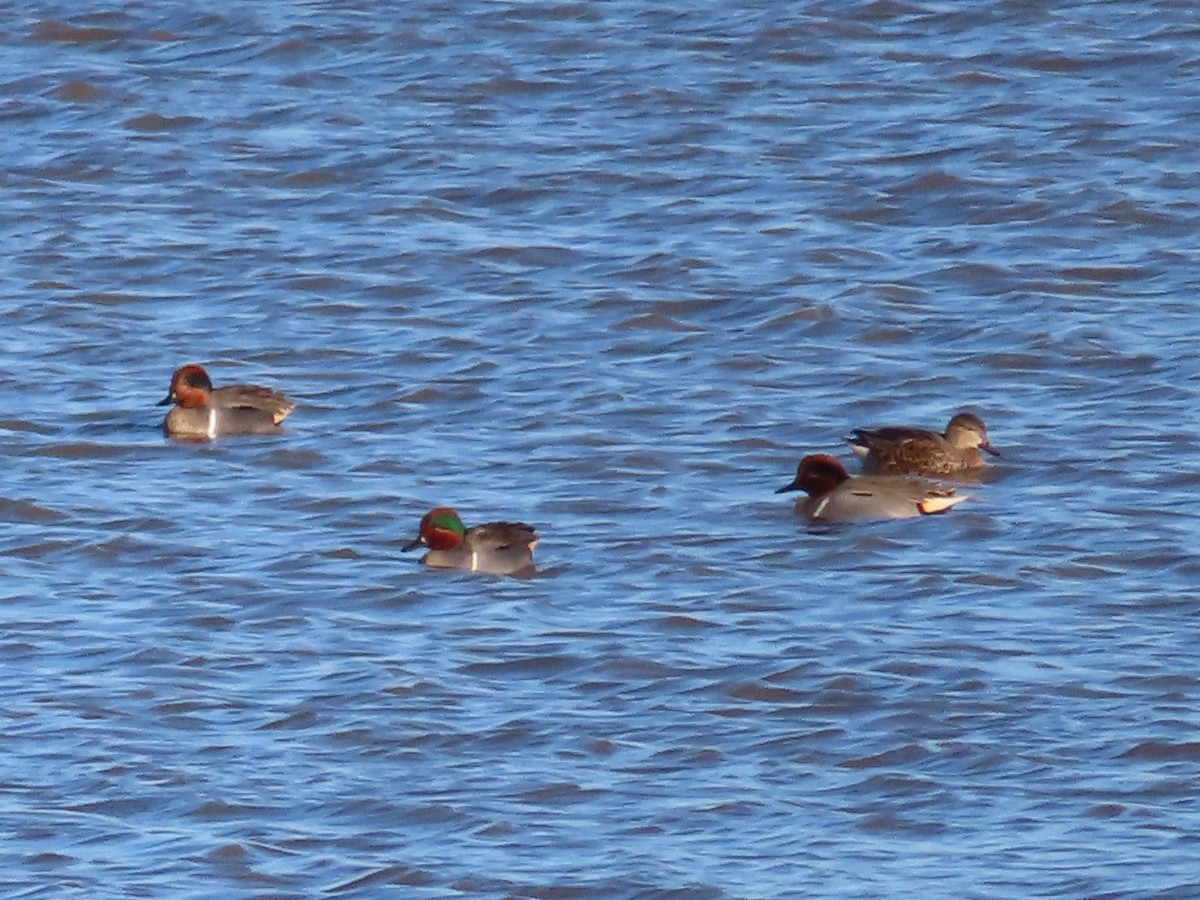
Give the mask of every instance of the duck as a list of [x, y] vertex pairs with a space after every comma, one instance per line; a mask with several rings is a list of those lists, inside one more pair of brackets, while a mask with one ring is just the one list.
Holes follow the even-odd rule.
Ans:
[[430, 550], [421, 560], [424, 565], [435, 568], [461, 569], [499, 575], [530, 575], [536, 571], [533, 560], [533, 553], [540, 537], [533, 527], [524, 523], [503, 521], [482, 524], [467, 528], [456, 511], [448, 507], [437, 507], [426, 513], [420, 522], [417, 537], [401, 549], [405, 552], [424, 546]]
[[987, 464], [984, 453], [1001, 456], [990, 444], [986, 425], [980, 417], [969, 412], [959, 412], [951, 418], [944, 433], [908, 426], [890, 426], [856, 430], [845, 439], [855, 454], [862, 458], [863, 471], [868, 474], [945, 476], [982, 469]]
[[851, 477], [840, 460], [830, 454], [812, 454], [804, 457], [799, 464], [794, 480], [776, 491], [780, 493], [802, 489], [808, 496], [796, 501], [796, 512], [812, 522], [843, 522], [878, 519], [914, 518], [946, 512], [969, 497], [954, 489], [911, 477], [872, 475]]
[[199, 364], [191, 363], [178, 368], [172, 375], [168, 394], [158, 405], [175, 404], [163, 420], [163, 431], [169, 437], [191, 440], [212, 440], [220, 435], [280, 434], [284, 432], [279, 426], [295, 407], [294, 402], [276, 389], [255, 385], [231, 385], [215, 388], [206, 370]]

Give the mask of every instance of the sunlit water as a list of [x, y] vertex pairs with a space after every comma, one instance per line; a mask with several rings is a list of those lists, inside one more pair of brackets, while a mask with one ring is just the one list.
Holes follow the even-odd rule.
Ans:
[[[1196, 896], [1200, 890], [1197, 470], [1200, 46], [1192, 7], [1175, 3], [788, 3], [755, 10], [705, 3], [230, 4], [217, 0], [189, 10], [46, 3], [0, 14], [3, 327], [0, 331], [3, 578], [0, 891], [20, 897], [401, 895], [417, 897]], [[950, 516], [810, 531], [776, 493], [805, 452], [849, 453], [839, 439], [853, 427], [891, 422], [940, 426], [963, 406], [983, 415], [1004, 458]], [[173, 446], [158, 431], [170, 371], [202, 361], [216, 380], [281, 386], [300, 402], [286, 437]], [[525, 581], [426, 571], [401, 551], [426, 509], [445, 503], [471, 521], [513, 517], [538, 526], [540, 577]]]

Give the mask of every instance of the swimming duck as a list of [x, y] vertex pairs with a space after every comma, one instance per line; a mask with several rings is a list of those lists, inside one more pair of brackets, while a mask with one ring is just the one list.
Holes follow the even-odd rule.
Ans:
[[795, 479], [776, 492], [803, 490], [809, 495], [796, 501], [796, 512], [812, 522], [840, 522], [875, 519], [912, 518], [945, 512], [968, 497], [952, 489], [914, 478], [876, 475], [851, 477], [838, 459], [825, 453], [805, 456], [799, 464]]
[[894, 426], [855, 430], [846, 440], [856, 454], [863, 458], [863, 472], [870, 474], [947, 475], [979, 469], [987, 465], [983, 452], [998, 456], [998, 452], [989, 443], [986, 425], [978, 416], [967, 412], [960, 412], [952, 418], [943, 434], [929, 430], [905, 426]]
[[447, 507], [438, 507], [426, 513], [419, 524], [418, 537], [401, 549], [406, 552], [425, 545], [430, 551], [421, 559], [425, 565], [437, 568], [456, 568], [502, 575], [524, 575], [534, 573], [533, 552], [540, 537], [534, 528], [524, 523], [494, 522], [467, 528], [454, 510]]
[[285, 394], [269, 388], [255, 385], [232, 385], [214, 388], [207, 372], [200, 364], [188, 364], [177, 369], [173, 374], [168, 395], [158, 405], [175, 404], [163, 421], [164, 433], [172, 437], [197, 440], [212, 439], [218, 436], [283, 433], [279, 425], [296, 406]]

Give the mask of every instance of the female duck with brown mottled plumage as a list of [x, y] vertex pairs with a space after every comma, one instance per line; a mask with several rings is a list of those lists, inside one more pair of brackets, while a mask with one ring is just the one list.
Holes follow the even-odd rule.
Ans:
[[989, 443], [986, 425], [977, 415], [961, 411], [951, 419], [943, 435], [930, 430], [904, 426], [894, 426], [856, 430], [846, 440], [856, 454], [863, 458], [863, 472], [870, 474], [945, 476], [984, 468], [986, 461], [982, 451], [998, 456], [998, 452]]

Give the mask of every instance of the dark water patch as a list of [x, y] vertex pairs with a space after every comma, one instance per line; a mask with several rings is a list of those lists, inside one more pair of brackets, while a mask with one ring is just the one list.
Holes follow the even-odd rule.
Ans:
[[73, 25], [67, 22], [51, 19], [39, 21], [34, 28], [29, 39], [35, 42], [78, 44], [108, 43], [124, 39], [128, 36], [127, 32], [115, 28], [100, 26]]
[[103, 95], [103, 90], [92, 82], [84, 80], [72, 80], [61, 85], [53, 94], [56, 98], [68, 103], [89, 103], [99, 100]]
[[1145, 741], [1138, 744], [1121, 754], [1120, 758], [1161, 762], [1195, 761], [1200, 758], [1200, 743], [1192, 742], [1173, 743], [1161, 741]]
[[31, 502], [6, 498], [0, 498], [0, 517], [9, 522], [18, 521], [30, 524], [47, 524], [66, 521], [67, 516], [59, 511], [41, 506]]
[[124, 122], [124, 126], [131, 131], [147, 133], [166, 132], [171, 132], [191, 129], [201, 124], [204, 119], [194, 116], [169, 116], [152, 112], [133, 117]]
[[358, 877], [352, 880], [323, 888], [323, 894], [342, 894], [381, 886], [403, 886], [413, 888], [426, 887], [437, 883], [437, 879], [430, 873], [422, 869], [399, 865], [391, 865]]

